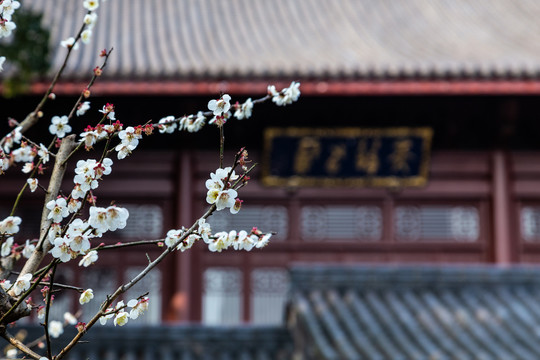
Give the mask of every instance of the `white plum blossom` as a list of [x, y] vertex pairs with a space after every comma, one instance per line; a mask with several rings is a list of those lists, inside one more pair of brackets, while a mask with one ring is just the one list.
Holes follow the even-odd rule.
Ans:
[[30, 282], [32, 278], [32, 274], [30, 272], [19, 277], [14, 284], [12, 290], [15, 296], [18, 296], [30, 288], [31, 283]]
[[19, 226], [21, 224], [22, 220], [20, 217], [16, 216], [9, 216], [1, 221], [0, 222], [0, 234], [14, 234], [18, 233], [20, 229]]
[[114, 206], [109, 206], [106, 210], [106, 216], [107, 216], [106, 220], [109, 230], [112, 231], [125, 228], [129, 215], [129, 211], [125, 208]]
[[72, 199], [81, 199], [85, 197], [86, 191], [83, 191], [80, 184], [76, 184], [71, 194]]
[[95, 11], [99, 6], [99, 0], [84, 0], [83, 4], [84, 8], [88, 10], [89, 11]]
[[[79, 105], [76, 111], [76, 115], [79, 116], [81, 116], [85, 114], [90, 108], [90, 103], [89, 101], [85, 101]], [[92, 15], [90, 14], [91, 15], [86, 15], [88, 16]], [[94, 15], [96, 14], [94, 13], [93, 13]], [[86, 20], [86, 17], [85, 18]]]
[[300, 91], [299, 89], [300, 83], [292, 81], [288, 88], [283, 89], [281, 92], [277, 92], [274, 85], [268, 86], [268, 93], [272, 96], [272, 100], [276, 105], [281, 106], [292, 104], [293, 102], [297, 101], [300, 95]]
[[269, 241], [269, 240], [272, 235], [273, 234], [269, 233], [259, 238], [260, 239], [256, 242], [255, 247], [257, 248], [261, 248], [267, 245]]
[[22, 255], [26, 258], [30, 258], [30, 257], [35, 249], [35, 245], [30, 243], [30, 240], [26, 240], [25, 246], [22, 252]]
[[4, 150], [6, 153], [10, 153], [12, 148], [15, 143], [20, 143], [22, 138], [21, 126], [18, 126], [4, 138]]
[[211, 235], [211, 226], [209, 223], [208, 224], [204, 218], [200, 218], [198, 222], [198, 229], [197, 231], [199, 234], [203, 239], [205, 243], [209, 243], [210, 239], [209, 238]]
[[37, 318], [40, 319], [44, 319], [46, 311], [46, 307], [42, 305], [41, 307], [40, 305], [37, 311]]
[[15, 359], [17, 357], [18, 351], [16, 348], [12, 348], [12, 349], [7, 350], [5, 354], [7, 359]]
[[118, 159], [122, 159], [131, 154], [131, 153], [137, 146], [142, 136], [141, 134], [137, 133], [133, 127], [129, 127], [119, 132], [118, 136], [121, 140], [121, 143], [116, 146], [115, 149], [118, 153]]
[[81, 191], [85, 193], [90, 190], [97, 188], [99, 184], [96, 179], [96, 174], [95, 169], [97, 165], [96, 161], [92, 159], [85, 160], [80, 160], [77, 162], [77, 166], [75, 170], [76, 174], [74, 178], [74, 183], [79, 185]]
[[296, 82], [293, 81], [288, 88], [284, 89], [283, 92], [285, 93], [286, 101], [284, 101], [288, 104], [292, 103], [297, 101], [301, 93], [299, 89], [300, 85], [300, 83]]
[[85, 29], [81, 34], [81, 40], [84, 44], [88, 44], [90, 41], [92, 34], [92, 30], [90, 29]]
[[148, 304], [149, 298], [147, 297], [143, 297], [142, 299], [138, 300], [137, 299], [133, 299], [128, 302], [127, 306], [133, 308], [130, 312], [129, 316], [132, 320], [136, 319], [141, 315], [148, 309]]
[[35, 154], [31, 146], [28, 146], [28, 144], [24, 143], [19, 148], [12, 151], [13, 160], [16, 162], [31, 162], [34, 160]]
[[223, 113], [227, 113], [229, 111], [231, 104], [230, 106], [230, 101], [231, 97], [227, 94], [224, 94], [220, 99], [216, 100], [210, 100], [208, 104], [208, 106], [209, 110], [213, 111], [213, 115], [218, 116], [219, 116]]
[[113, 310], [115, 309], [111, 308], [107, 308], [106, 313], [106, 315], [102, 315], [99, 320], [101, 325], [106, 325], [108, 319], [112, 318], [114, 315]]
[[178, 125], [175, 121], [175, 117], [173, 116], [168, 116], [159, 120], [159, 124], [158, 128], [160, 133], [169, 133], [169, 134], [174, 132]]
[[63, 262], [67, 262], [71, 260], [73, 251], [71, 250], [70, 245], [71, 240], [65, 236], [63, 237], [59, 237], [54, 240], [54, 246], [50, 252], [52, 256], [58, 259]]
[[77, 318], [74, 315], [69, 312], [65, 312], [63, 317], [65, 322], [71, 325], [76, 325], [78, 321], [77, 322]]
[[1, 174], [8, 169], [10, 164], [9, 165], [9, 160], [7, 157], [3, 157], [0, 149], [0, 174]]
[[87, 149], [91, 149], [93, 145], [98, 141], [99, 135], [96, 130], [91, 130], [93, 131], [86, 131], [82, 133], [79, 135], [81, 138], [80, 142], [84, 142], [84, 147]]
[[172, 229], [167, 232], [167, 235], [164, 242], [167, 247], [172, 247], [180, 238], [184, 232], [183, 228], [178, 230]]
[[91, 301], [94, 297], [93, 290], [91, 289], [87, 289], [80, 295], [79, 302], [82, 305], [87, 303]]
[[27, 173], [31, 172], [34, 168], [34, 166], [33, 162], [28, 162], [30, 163], [25, 163], [21, 171], [24, 173]]
[[68, 116], [64, 115], [65, 116], [53, 116], [51, 122], [52, 122], [50, 126], [49, 125], [49, 130], [52, 135], [56, 135], [59, 138], [64, 138], [67, 133], [71, 132], [72, 128], [71, 127], [68, 123]]
[[98, 135], [97, 131], [93, 130], [94, 131], [86, 131], [80, 134], [81, 139], [80, 142], [84, 142], [86, 150], [87, 149], [91, 149], [94, 144], [96, 143], [99, 138], [99, 133]]
[[76, 232], [71, 232], [73, 233], [69, 233], [65, 234], [70, 238], [69, 246], [72, 251], [76, 253], [78, 252], [83, 253], [84, 253], [90, 249], [90, 242], [89, 240], [90, 238], [88, 233]]
[[191, 248], [195, 242], [195, 241], [199, 239], [198, 235], [192, 234], [179, 243], [176, 249], [181, 251], [182, 252], [183, 252]]
[[71, 198], [68, 203], [68, 205], [67, 207], [69, 212], [71, 213], [75, 213], [80, 209], [82, 205], [81, 201], [77, 200], [78, 199]]
[[241, 208], [243, 200], [236, 198], [233, 206], [230, 207], [230, 210], [231, 214], [235, 214], [238, 213]]
[[3, 21], [0, 21], [0, 38], [3, 37], [9, 37], [12, 33], [15, 28], [16, 28], [16, 24], [14, 22], [7, 20]]
[[255, 243], [252, 238], [248, 235], [246, 231], [243, 230], [238, 233], [238, 237], [233, 241], [232, 245], [235, 250], [243, 250], [250, 251], [255, 245]]
[[92, 177], [92, 179], [95, 175], [95, 174], [94, 170], [97, 163], [96, 160], [90, 159], [86, 160], [79, 160], [76, 165], [75, 172], [77, 174], [79, 174]]
[[50, 243], [54, 245], [54, 242], [57, 237], [59, 237], [62, 231], [61, 225], [58, 223], [52, 223], [50, 227], [48, 232], [47, 237]]
[[49, 160], [49, 152], [47, 148], [42, 144], [41, 143], [37, 153], [41, 160], [43, 164], [46, 164]]
[[54, 223], [60, 223], [65, 217], [69, 216], [69, 211], [67, 205], [66, 198], [60, 197], [55, 200], [51, 200], [46, 204], [46, 208], [50, 210], [47, 219], [51, 219]]
[[216, 206], [216, 210], [218, 210], [219, 211], [228, 207], [233, 207], [235, 203], [237, 195], [238, 195], [236, 190], [232, 189], [230, 189], [226, 190], [220, 191], [215, 202]]
[[3, 0], [3, 1], [0, 5], [0, 12], [2, 12], [2, 15], [3, 19], [7, 20], [11, 20], [15, 10], [17, 10], [20, 6], [20, 2], [15, 0]]
[[117, 157], [120, 160], [124, 159], [125, 157], [129, 156], [136, 147], [136, 146], [120, 143], [115, 148], [116, 151], [118, 152]]
[[129, 315], [127, 312], [120, 310], [116, 315], [113, 322], [115, 326], [121, 326], [126, 325], [129, 319]]
[[249, 98], [243, 104], [239, 105], [235, 105], [236, 110], [234, 114], [235, 117], [239, 120], [246, 119], [250, 118], [252, 114], [253, 104], [252, 100], [253, 99]]
[[10, 255], [11, 253], [12, 248], [14, 239], [12, 238], [14, 237], [8, 237], [2, 244], [0, 248], [0, 256], [5, 257]]
[[98, 252], [95, 250], [91, 250], [80, 260], [79, 265], [80, 266], [88, 267], [89, 266], [94, 263], [98, 260]]
[[48, 329], [49, 335], [54, 338], [58, 338], [64, 331], [63, 325], [60, 321], [52, 320], [54, 321], [50, 321]]
[[86, 14], [83, 21], [87, 25], [89, 29], [92, 29], [97, 21], [97, 15], [95, 12], [91, 12], [93, 13]]
[[108, 231], [109, 227], [107, 220], [107, 209], [101, 207], [91, 206], [89, 212], [89, 217], [88, 221], [89, 225], [96, 229], [100, 233], [104, 233]]
[[237, 194], [236, 190], [232, 189], [224, 189], [229, 185], [225, 183], [230, 172], [230, 176], [228, 180], [234, 180], [238, 179], [238, 174], [237, 176], [230, 166], [226, 168], [218, 168], [215, 173], [210, 173], [210, 179], [207, 180], [205, 184], [208, 190], [206, 200], [210, 204], [216, 204], [216, 208], [218, 211], [228, 207], [231, 208], [235, 206]]
[[229, 239], [229, 233], [225, 232], [219, 232], [215, 234], [215, 238], [210, 240], [208, 244], [208, 249], [213, 252], [220, 252], [225, 249], [226, 249], [231, 245], [231, 241]]
[[104, 158], [101, 163], [99, 163], [94, 167], [95, 175], [96, 179], [101, 179], [103, 174], [104, 175], [108, 175], [112, 172], [112, 168], [113, 162], [110, 158]]
[[3, 64], [5, 63], [6, 57], [4, 56], [0, 56], [0, 71], [3, 71]]
[[79, 45], [78, 43], [75, 43], [75, 39], [74, 37], [70, 37], [64, 40], [60, 43], [62, 47], [71, 48], [72, 46], [74, 50], [78, 49]]
[[115, 116], [114, 105], [109, 103], [108, 103], [101, 108], [103, 109], [98, 111], [106, 115], [106, 117], [110, 120], [116, 120]]
[[119, 138], [123, 144], [131, 145], [136, 147], [138, 145], [139, 141], [142, 137], [142, 135], [138, 134], [134, 128], [130, 126], [131, 127], [128, 127], [124, 130], [120, 131], [118, 135]]
[[206, 122], [206, 118], [203, 113], [199, 111], [195, 120], [190, 119], [190, 120], [186, 125], [186, 130], [191, 133], [196, 132], [197, 132], [202, 129]]

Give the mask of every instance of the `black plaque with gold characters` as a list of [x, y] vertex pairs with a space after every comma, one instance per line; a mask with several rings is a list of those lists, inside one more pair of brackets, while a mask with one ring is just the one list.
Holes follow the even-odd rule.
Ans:
[[400, 127], [398, 128], [266, 128], [265, 133], [265, 142], [263, 170], [263, 184], [270, 186], [368, 186], [391, 187], [424, 186], [427, 181], [432, 134], [432, 128], [416, 128]]

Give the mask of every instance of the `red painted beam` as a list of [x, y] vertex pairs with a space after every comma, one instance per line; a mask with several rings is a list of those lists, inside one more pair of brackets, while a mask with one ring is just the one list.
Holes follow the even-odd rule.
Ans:
[[[350, 96], [361, 95], [536, 95], [540, 94], [540, 79], [533, 80], [434, 80], [356, 81], [352, 80], [334, 81], [301, 80], [301, 90], [304, 95]], [[274, 84], [279, 89], [289, 85], [290, 81], [255, 80], [251, 81], [174, 81], [170, 80], [162, 81], [114, 81], [103, 79], [93, 86], [92, 91], [94, 95], [212, 95], [218, 93], [228, 93], [238, 95], [260, 95], [266, 93], [267, 85]], [[55, 89], [55, 94], [68, 95], [77, 95], [87, 86], [85, 81], [60, 82]], [[48, 87], [48, 83], [38, 82], [31, 85], [31, 93], [38, 94], [45, 92]]]

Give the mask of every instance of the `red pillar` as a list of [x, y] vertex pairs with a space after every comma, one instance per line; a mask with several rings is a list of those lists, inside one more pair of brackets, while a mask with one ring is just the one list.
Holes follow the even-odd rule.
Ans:
[[[192, 317], [191, 298], [190, 294], [192, 285], [191, 279], [193, 275], [192, 272], [192, 251], [176, 252], [173, 254], [175, 263], [176, 281], [173, 299], [173, 305], [176, 321], [190, 321]], [[179, 173], [177, 180], [177, 189], [179, 189], [177, 193], [176, 206], [177, 212], [175, 225], [178, 229], [183, 225], [185, 226], [190, 225], [193, 220], [193, 169], [191, 157], [188, 151], [181, 151], [178, 165]]]
[[511, 202], [509, 180], [508, 160], [507, 153], [501, 150], [495, 150], [492, 156], [492, 193], [493, 215], [493, 246], [494, 262], [501, 265], [510, 265], [514, 260], [514, 255], [512, 243], [511, 222]]

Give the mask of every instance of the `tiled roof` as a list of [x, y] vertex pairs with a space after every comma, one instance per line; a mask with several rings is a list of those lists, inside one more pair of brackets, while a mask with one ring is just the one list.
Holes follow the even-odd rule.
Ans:
[[[226, 360], [291, 360], [292, 346], [292, 341], [286, 329], [275, 327], [248, 327], [244, 326], [230, 327], [213, 327], [197, 325], [173, 326], [144, 326], [128, 325], [124, 327], [102, 326], [98, 324], [83, 337], [81, 342], [68, 354], [67, 359], [126, 359], [153, 360], [157, 359], [168, 360], [176, 359], [195, 360], [219, 359]], [[53, 339], [53, 354], [57, 353], [61, 347], [68, 343], [76, 333], [75, 326], [69, 326], [59, 339]], [[25, 340], [34, 340], [43, 334], [43, 327], [26, 327], [28, 334]], [[14, 334], [16, 330], [8, 330]]]
[[[102, 48], [115, 48], [105, 76], [114, 79], [136, 80], [183, 79], [232, 79], [283, 78], [306, 79], [473, 78], [479, 79], [538, 77], [540, 72], [540, 3], [536, 0], [339, 0], [237, 0], [231, 1], [209, 0], [110, 0], [102, 4], [91, 44], [82, 46], [66, 69], [66, 76], [73, 79], [86, 78], [98, 62], [97, 55]], [[83, 16], [82, 1], [64, 0], [25, 0], [23, 6], [44, 12], [44, 23], [51, 28], [54, 51], [54, 69], [60, 65], [65, 50], [59, 47], [60, 40], [75, 35]]]
[[458, 268], [422, 267], [314, 267], [292, 269], [292, 299], [290, 304], [289, 325], [294, 332], [295, 343], [300, 346], [307, 359], [434, 360], [452, 359], [461, 360], [473, 359], [528, 360], [540, 359], [540, 268], [524, 268], [504, 269], [489, 267]]

